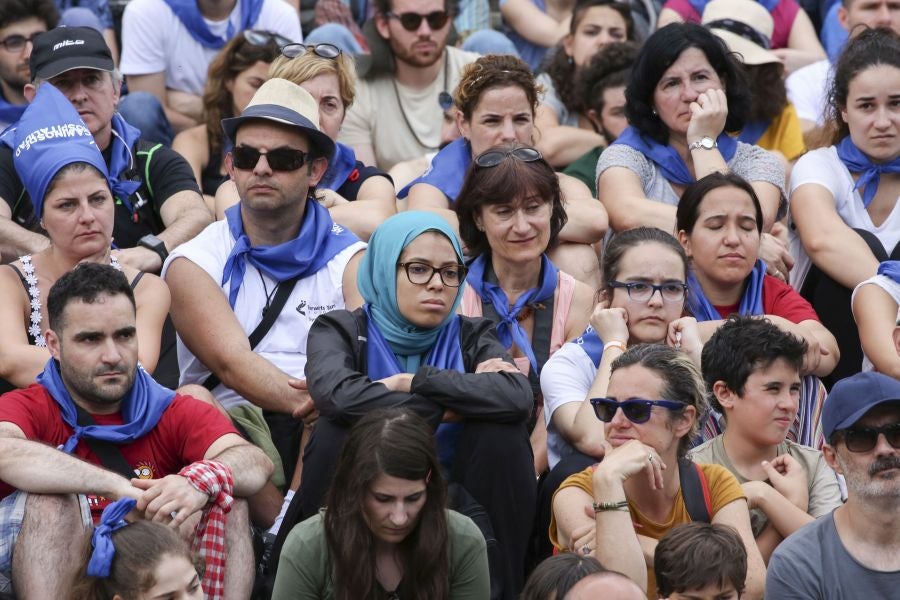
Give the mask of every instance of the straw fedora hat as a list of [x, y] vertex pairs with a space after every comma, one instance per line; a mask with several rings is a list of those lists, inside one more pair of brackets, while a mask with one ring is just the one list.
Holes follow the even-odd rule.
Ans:
[[729, 49], [740, 56], [744, 64], [755, 65], [780, 62], [778, 56], [769, 51], [774, 25], [771, 15], [764, 6], [753, 0], [713, 0], [707, 4], [702, 16], [702, 24], [724, 41]]

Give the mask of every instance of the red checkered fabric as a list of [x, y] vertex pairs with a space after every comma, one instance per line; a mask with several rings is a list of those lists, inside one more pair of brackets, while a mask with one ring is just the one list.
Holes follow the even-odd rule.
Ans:
[[205, 598], [209, 600], [218, 600], [224, 597], [224, 583], [226, 558], [225, 537], [226, 514], [230, 511], [233, 504], [233, 476], [231, 468], [224, 464], [214, 461], [197, 461], [183, 468], [178, 474], [187, 478], [194, 488], [210, 497], [210, 502], [204, 510], [196, 529], [192, 549], [199, 552], [204, 559], [206, 566], [202, 582]]

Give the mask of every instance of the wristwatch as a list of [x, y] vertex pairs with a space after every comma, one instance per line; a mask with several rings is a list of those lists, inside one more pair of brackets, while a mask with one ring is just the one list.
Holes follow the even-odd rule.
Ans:
[[160, 256], [162, 262], [163, 264], [168, 256], [168, 252], [164, 243], [164, 242], [154, 235], [148, 234], [140, 238], [137, 245], [148, 249], [154, 252]]
[[690, 144], [689, 145], [689, 150], [699, 149], [710, 150], [717, 148], [717, 141], [709, 136], [703, 136], [698, 140]]

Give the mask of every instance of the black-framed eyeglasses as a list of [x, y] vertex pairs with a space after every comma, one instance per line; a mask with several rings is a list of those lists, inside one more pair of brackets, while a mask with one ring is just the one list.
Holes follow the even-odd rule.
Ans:
[[859, 453], [870, 452], [877, 444], [878, 436], [883, 435], [890, 446], [896, 449], [900, 449], [900, 423], [895, 423], [881, 427], [855, 427], [839, 430], [849, 451]]
[[629, 421], [639, 424], [647, 422], [651, 416], [653, 407], [657, 406], [674, 411], [683, 409], [687, 405], [682, 402], [666, 400], [631, 399], [621, 402], [611, 398], [591, 398], [590, 402], [598, 419], [606, 423], [611, 422], [618, 409], [621, 408], [625, 416]]
[[512, 157], [523, 162], [533, 162], [544, 159], [540, 151], [531, 147], [518, 147], [511, 150], [489, 150], [480, 154], [475, 158], [474, 162], [478, 167], [487, 168], [491, 168], [498, 165], [508, 158]]
[[264, 46], [269, 44], [273, 44], [280, 48], [284, 46], [292, 43], [292, 40], [278, 34], [267, 31], [259, 30], [244, 30], [242, 33], [244, 39], [250, 44], [256, 46]]
[[0, 41], [0, 43], [7, 51], [12, 53], [19, 52], [24, 49], [24, 48], [29, 41], [33, 43], [35, 38], [45, 32], [41, 31], [42, 32], [36, 32], [27, 37], [19, 34], [11, 35]]
[[397, 267], [403, 267], [410, 283], [417, 285], [425, 285], [431, 282], [435, 273], [439, 273], [442, 283], [448, 287], [459, 287], [464, 280], [468, 269], [465, 265], [459, 264], [446, 266], [438, 268], [432, 266], [426, 263], [418, 262], [409, 262], [405, 263], [397, 263]]
[[668, 282], [660, 284], [653, 284], [645, 282], [629, 282], [611, 281], [607, 284], [612, 288], [625, 288], [627, 292], [629, 299], [635, 302], [648, 302], [657, 291], [659, 291], [663, 301], [672, 303], [684, 301], [687, 288], [686, 284], [679, 282]]
[[388, 12], [384, 14], [389, 18], [394, 18], [399, 20], [402, 27], [408, 31], [414, 32], [419, 29], [423, 20], [427, 21], [428, 25], [431, 30], [438, 30], [444, 27], [449, 20], [449, 13], [446, 11], [433, 11], [425, 15], [414, 12], [406, 12], [398, 14], [393, 12]]
[[323, 43], [312, 45], [307, 45], [300, 43], [289, 43], [281, 47], [281, 54], [287, 58], [291, 59], [299, 57], [311, 52], [322, 58], [333, 60], [337, 59], [342, 54], [342, 50], [337, 46], [329, 43]]
[[289, 148], [278, 148], [261, 153], [257, 148], [242, 145], [232, 148], [232, 163], [235, 168], [243, 170], [251, 170], [256, 167], [261, 156], [265, 156], [269, 167], [274, 171], [294, 171], [302, 167], [305, 163], [309, 153], [300, 150]]

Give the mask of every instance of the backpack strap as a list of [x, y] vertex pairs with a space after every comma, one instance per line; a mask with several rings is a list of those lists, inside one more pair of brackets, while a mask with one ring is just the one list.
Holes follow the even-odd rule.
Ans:
[[679, 460], [679, 475], [683, 498], [691, 521], [711, 523], [712, 509], [712, 504], [707, 480], [701, 466], [687, 459]]
[[[128, 479], [135, 478], [135, 473], [133, 467], [129, 465], [121, 451], [120, 447], [110, 442], [86, 437], [81, 438], [100, 459], [104, 467], [121, 475]], [[89, 413], [75, 403], [77, 414], [77, 424], [82, 427], [96, 424], [93, 418]]]

